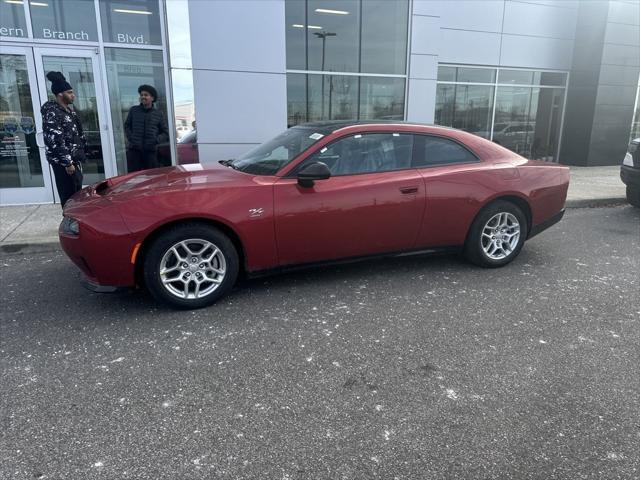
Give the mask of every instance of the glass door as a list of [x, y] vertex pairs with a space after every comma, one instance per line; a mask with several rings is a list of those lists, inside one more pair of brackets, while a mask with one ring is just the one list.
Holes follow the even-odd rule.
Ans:
[[55, 100], [51, 90], [51, 84], [45, 75], [51, 71], [58, 71], [62, 73], [73, 88], [75, 95], [74, 108], [81, 122], [87, 142], [86, 161], [83, 165], [84, 184], [89, 184], [97, 182], [107, 177], [116, 175], [115, 165], [109, 152], [109, 141], [107, 127], [109, 123], [106, 115], [105, 100], [106, 96], [102, 84], [98, 58], [97, 49], [68, 49], [34, 48], [35, 62], [39, 80], [40, 97], [43, 103], [47, 100]]
[[41, 124], [40, 106], [32, 48], [20, 47], [0, 46], [0, 204], [48, 203], [53, 201], [52, 179], [41, 142], [37, 142], [36, 136]]

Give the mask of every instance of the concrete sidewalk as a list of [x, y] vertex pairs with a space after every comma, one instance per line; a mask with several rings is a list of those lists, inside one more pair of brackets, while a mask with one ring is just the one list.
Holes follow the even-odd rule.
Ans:
[[[45, 251], [59, 247], [57, 232], [59, 224], [62, 218], [61, 208], [59, 204], [8, 206], [0, 207], [0, 252], [6, 253], [27, 251], [32, 252]], [[567, 208], [592, 207], [625, 203], [625, 187], [619, 178], [620, 166], [608, 166], [606, 167], [571, 167], [571, 179], [567, 202]]]

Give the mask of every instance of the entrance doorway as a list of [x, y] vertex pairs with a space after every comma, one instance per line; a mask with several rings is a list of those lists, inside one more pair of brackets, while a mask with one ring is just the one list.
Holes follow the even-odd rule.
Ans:
[[52, 173], [45, 156], [40, 106], [48, 100], [54, 100], [46, 74], [51, 71], [61, 71], [76, 92], [74, 107], [82, 123], [87, 142], [87, 160], [84, 165], [84, 184], [90, 184], [116, 174], [116, 167], [110, 154], [110, 142], [107, 133], [108, 121], [106, 103], [106, 92], [103, 85], [97, 51], [93, 48], [54, 48], [1, 46], [0, 54], [0, 204], [41, 203], [59, 202]]

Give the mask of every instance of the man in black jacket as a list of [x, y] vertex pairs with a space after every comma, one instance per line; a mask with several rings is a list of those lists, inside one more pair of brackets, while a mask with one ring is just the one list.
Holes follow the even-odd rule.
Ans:
[[142, 85], [137, 89], [140, 96], [140, 104], [131, 108], [125, 121], [125, 132], [128, 144], [127, 155], [128, 172], [132, 172], [145, 169], [157, 167], [157, 144], [168, 141], [168, 129], [162, 112], [153, 107], [157, 97], [157, 90], [151, 85]]
[[52, 167], [60, 200], [63, 207], [71, 196], [82, 188], [82, 162], [86, 159], [85, 155], [86, 141], [80, 121], [76, 113], [71, 107], [75, 99], [75, 95], [71, 86], [61, 72], [48, 72], [47, 77], [52, 83], [51, 89], [56, 101], [47, 101], [41, 108], [43, 123], [43, 133], [46, 150], [46, 158]]

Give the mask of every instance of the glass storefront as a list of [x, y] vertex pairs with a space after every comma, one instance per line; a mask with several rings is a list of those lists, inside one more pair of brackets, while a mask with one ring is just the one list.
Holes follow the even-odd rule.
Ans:
[[336, 119], [403, 119], [405, 99], [408, 14], [408, 0], [399, 0], [391, 2], [382, 0], [285, 0], [287, 54], [287, 86], [288, 126], [313, 121]]
[[443, 65], [439, 67], [435, 119], [435, 123], [464, 130], [494, 141], [528, 158], [557, 161], [561, 126], [567, 79], [567, 74], [563, 72], [551, 72], [520, 69], [500, 69], [460, 66]]
[[[72, 86], [76, 97], [74, 108], [80, 120], [87, 143], [86, 153], [86, 160], [83, 165], [84, 182], [88, 184], [102, 180], [105, 176], [104, 161], [98, 105], [98, 99], [92, 58], [83, 57], [74, 57], [42, 56], [44, 72], [57, 71], [61, 72]], [[55, 97], [51, 91], [51, 83], [46, 79], [46, 88], [48, 100], [55, 101]]]
[[43, 173], [39, 148], [36, 143], [36, 134], [35, 119], [26, 57], [21, 55], [7, 54], [0, 54], [0, 188], [44, 187]]
[[[77, 93], [74, 107], [82, 123], [88, 144], [84, 175], [85, 185], [107, 177], [126, 173], [126, 143], [123, 124], [129, 109], [139, 103], [138, 86], [145, 83], [154, 86], [158, 93], [156, 107], [162, 112], [170, 127], [174, 124], [174, 106], [167, 88], [169, 79], [167, 45], [163, 28], [164, 7], [171, 5], [176, 17], [189, 18], [184, 2], [174, 0], [57, 0], [35, 1], [0, 1], [0, 123], [2, 139], [0, 158], [0, 203], [22, 203], [32, 201], [52, 201], [56, 195], [45, 156], [39, 105], [53, 98], [46, 75], [50, 71], [61, 71]], [[158, 146], [158, 161], [162, 166], [171, 164], [175, 149], [171, 142], [192, 129], [195, 124], [193, 113], [193, 85], [191, 80], [191, 104], [186, 114], [180, 107], [182, 118], [177, 132], [171, 132], [171, 141], [164, 138]], [[179, 73], [172, 76], [183, 92], [188, 83]]]
[[[111, 111], [112, 127], [115, 146], [115, 154], [118, 170], [123, 173], [127, 172], [125, 131], [124, 124], [131, 107], [139, 104], [138, 86], [145, 84], [151, 85], [158, 91], [158, 100], [155, 105], [167, 119], [167, 107], [164, 74], [163, 56], [161, 51], [153, 50], [118, 48], [105, 48], [105, 56]], [[158, 165], [171, 165], [171, 151], [168, 143], [165, 141], [158, 145]]]

